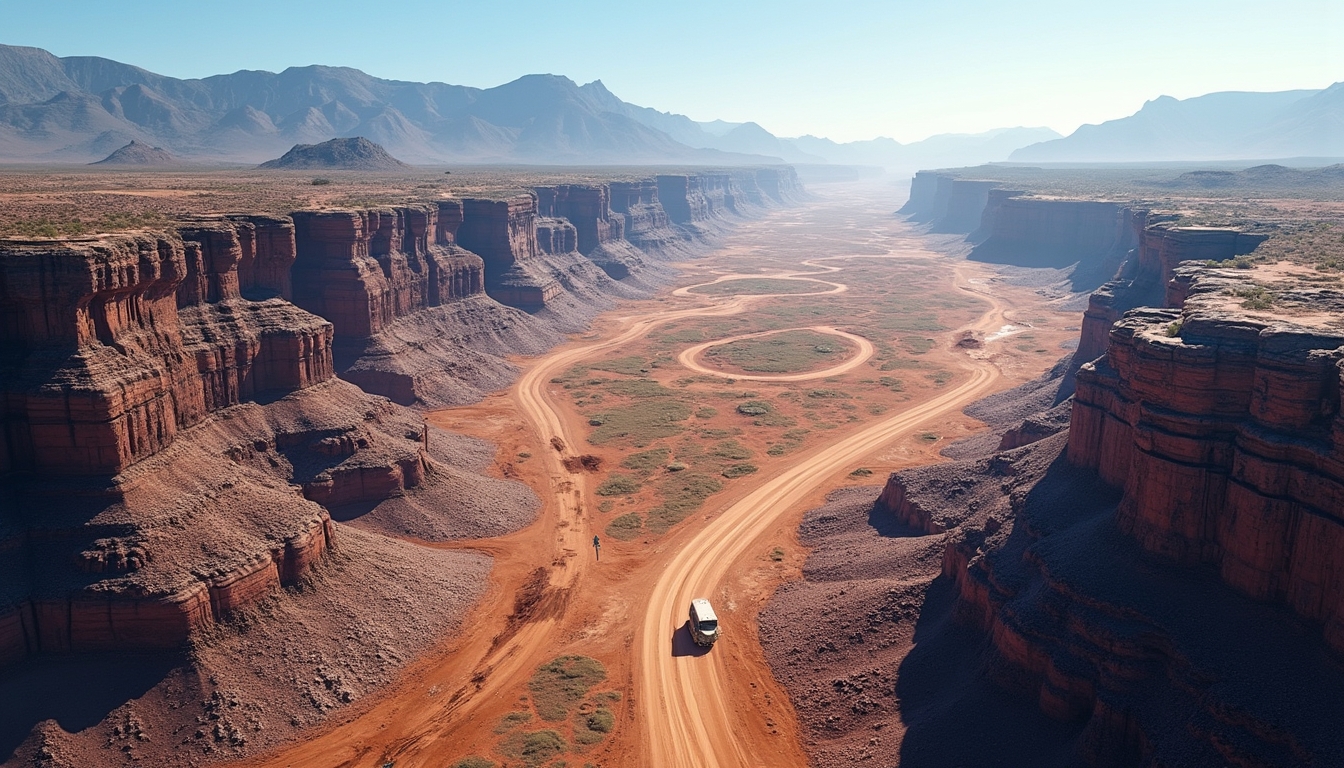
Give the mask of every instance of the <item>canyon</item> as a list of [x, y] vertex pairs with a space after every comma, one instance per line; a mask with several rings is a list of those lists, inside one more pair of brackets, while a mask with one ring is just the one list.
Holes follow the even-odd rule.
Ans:
[[[273, 631], [257, 611], [314, 611], [314, 600], [335, 603], [312, 617], [313, 629], [350, 611], [351, 578], [360, 581], [371, 627], [394, 620], [393, 604], [443, 605], [400, 635], [346, 642], [345, 682], [309, 692], [319, 718], [388, 680], [398, 664], [368, 659], [378, 646], [404, 662], [444, 632], [484, 590], [489, 559], [467, 551], [432, 551], [401, 540], [450, 541], [505, 534], [529, 524], [539, 503], [526, 485], [487, 473], [493, 452], [485, 443], [432, 426], [413, 408], [472, 402], [510, 382], [518, 370], [506, 357], [543, 351], [619, 300], [645, 295], [667, 275], [666, 260], [694, 253], [740, 218], [796, 200], [803, 194], [791, 169], [765, 168], [599, 183], [541, 186], [500, 198], [461, 197], [387, 206], [301, 210], [286, 214], [191, 214], [160, 228], [80, 237], [0, 240], [0, 338], [4, 436], [0, 467], [6, 479], [1, 518], [0, 666], [38, 669], [51, 686], [89, 658], [159, 658], [169, 673], [146, 683], [158, 705], [136, 715], [174, 733], [208, 711], [232, 674], [230, 653]], [[14, 759], [82, 764], [100, 749], [97, 728], [66, 734], [9, 694], [0, 750]], [[158, 736], [123, 746], [125, 758], [175, 762], [233, 755], [271, 743], [313, 718], [296, 716], [282, 724], [268, 715], [266, 733], [203, 730], [175, 745]], [[277, 678], [261, 699], [290, 700], [306, 687]], [[407, 568], [429, 568], [423, 591], [410, 597], [403, 586]], [[130, 718], [130, 704], [99, 716]], [[249, 640], [237, 622], [262, 626]], [[196, 680], [185, 692], [176, 681], [184, 674]], [[36, 684], [20, 674], [6, 686]], [[404, 564], [378, 570], [387, 557]], [[313, 647], [339, 653], [325, 639]]]
[[[783, 587], [762, 615], [761, 639], [776, 675], [784, 678], [810, 739], [809, 756], [821, 767], [872, 759], [881, 765], [1004, 764], [1063, 765], [1333, 765], [1344, 759], [1344, 743], [1331, 723], [1344, 711], [1340, 671], [1340, 467], [1341, 297], [1337, 276], [1311, 262], [1254, 258], [1283, 228], [1192, 225], [1154, 205], [1033, 194], [1009, 183], [974, 177], [920, 172], [903, 212], [933, 234], [965, 234], [968, 259], [1051, 270], [1066, 288], [1090, 290], [1075, 351], [1045, 377], [966, 409], [991, 427], [988, 434], [943, 449], [950, 462], [897, 472], [881, 488], [845, 490], [805, 517], [800, 536], [812, 549], [802, 582]], [[808, 627], [794, 636], [778, 634], [810, 601], [840, 622], [841, 636]]]

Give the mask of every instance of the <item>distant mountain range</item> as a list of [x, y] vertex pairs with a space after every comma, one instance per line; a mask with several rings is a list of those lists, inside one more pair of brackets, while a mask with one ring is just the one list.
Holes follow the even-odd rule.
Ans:
[[1135, 115], [1094, 125], [1084, 125], [1069, 136], [1016, 149], [1009, 158], [1016, 162], [1106, 162], [1195, 161], [1344, 157], [1344, 81], [1323, 90], [1300, 90], [1276, 92], [1222, 92], [1181, 100], [1166, 96], [1147, 102]]
[[294, 67], [279, 73], [244, 71], [198, 79], [177, 79], [100, 57], [57, 57], [42, 49], [0, 45], [0, 161], [82, 163], [98, 160], [133, 141], [166, 150], [185, 163], [255, 163], [277, 157], [298, 144], [317, 144], [333, 138], [363, 136], [381, 145], [398, 158], [411, 163], [660, 164], [827, 163], [876, 165], [905, 170], [934, 166], [967, 165], [1006, 159], [1013, 149], [1059, 136], [1046, 128], [1014, 128], [973, 135], [947, 135], [905, 145], [886, 139], [843, 144], [813, 137], [780, 139], [755, 123], [702, 122], [621, 101], [598, 80], [581, 86], [560, 75], [530, 75], [494, 88], [384, 80], [351, 68], [320, 66]]

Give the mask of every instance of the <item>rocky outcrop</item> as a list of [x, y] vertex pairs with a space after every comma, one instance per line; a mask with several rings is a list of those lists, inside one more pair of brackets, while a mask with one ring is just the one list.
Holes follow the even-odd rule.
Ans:
[[[1329, 765], [1344, 759], [1344, 741], [1326, 724], [1344, 714], [1344, 680], [1331, 656], [1343, 652], [1344, 494], [1344, 423], [1339, 415], [1344, 336], [1333, 321], [1344, 308], [1344, 296], [1301, 268], [1219, 269], [1192, 260], [1178, 266], [1176, 254], [1224, 258], [1257, 242], [1231, 231], [1158, 229], [1149, 227], [1134, 278], [1171, 276], [1165, 293], [1176, 307], [1131, 309], [1109, 332], [1104, 356], [1081, 367], [1074, 399], [1036, 418], [1048, 428], [1068, 408], [1069, 431], [982, 458], [892, 475], [878, 506], [911, 529], [945, 537], [941, 575], [954, 585], [956, 598], [946, 609], [950, 627], [975, 627], [987, 639], [990, 654], [970, 663], [996, 685], [1023, 694], [1059, 723], [1056, 764], [1129, 765]], [[912, 692], [902, 707], [933, 706], [972, 723], [987, 716], [983, 699], [950, 678], [934, 706]], [[949, 651], [957, 629], [931, 629], [897, 675], [928, 675], [923, 660]], [[903, 750], [945, 725], [910, 729]], [[942, 628], [942, 616], [927, 613], [919, 625]], [[1000, 447], [1013, 448], [1010, 429]]]
[[684, 235], [673, 229], [672, 223], [660, 200], [657, 183], [653, 180], [611, 182], [608, 186], [612, 211], [625, 216], [625, 239], [637, 248], [650, 255], [667, 259], [690, 257], [694, 252], [688, 247]]
[[928, 171], [919, 171], [912, 180], [910, 198], [898, 212], [908, 215], [911, 221], [932, 224], [930, 231], [937, 233], [972, 234], [981, 227], [982, 217], [988, 205], [991, 189], [1000, 197], [1022, 194], [1018, 192], [1000, 190], [1001, 183], [989, 180], [963, 179]]
[[[577, 250], [604, 270], [612, 279], [623, 280], [642, 270], [645, 256], [625, 238], [626, 216], [612, 211], [610, 203], [610, 189], [605, 185], [561, 185], [549, 187], [537, 187], [539, 212], [542, 217], [563, 218], [572, 224], [576, 231], [577, 243], [567, 250]], [[549, 254], [557, 251], [548, 249]]]
[[[1180, 306], [1185, 298], [1183, 284], [1173, 280], [1178, 265], [1185, 261], [1223, 261], [1252, 252], [1266, 236], [1227, 228], [1179, 227], [1143, 211], [1130, 211], [1130, 226], [1134, 228], [1137, 247], [1125, 260], [1115, 280], [1107, 282], [1092, 293], [1083, 319], [1079, 345], [1074, 357], [1074, 370], [1104, 353], [1109, 343], [1109, 329], [1129, 310], [1142, 306]], [[1062, 391], [1066, 395], [1072, 392], [1072, 379]]]
[[479, 257], [455, 245], [453, 233], [462, 220], [461, 204], [457, 201], [372, 210], [301, 211], [294, 214], [297, 257], [294, 266], [294, 301], [301, 307], [332, 320], [338, 343], [353, 344], [383, 331], [395, 320], [416, 311], [478, 294], [483, 290], [485, 268]]
[[[223, 217], [186, 223], [178, 234], [139, 234], [60, 242], [0, 244], [0, 301], [8, 310], [0, 327], [0, 391], [3, 395], [5, 497], [0, 498], [0, 549], [24, 553], [10, 560], [0, 597], [0, 662], [37, 652], [176, 647], [186, 637], [282, 584], [295, 584], [334, 543], [328, 506], [375, 502], [409, 492], [436, 471], [422, 419], [333, 377], [332, 324], [279, 298], [290, 289], [284, 267], [294, 256], [293, 225], [285, 218]], [[248, 300], [243, 287], [272, 298]]]
[[561, 293], [561, 286], [537, 265], [537, 199], [534, 193], [510, 198], [506, 200], [468, 199], [462, 201], [464, 218], [458, 232], [458, 243], [484, 260], [486, 293], [501, 303], [529, 311], [539, 310]]
[[1324, 629], [1326, 643], [1344, 652], [1344, 518], [1344, 421], [1340, 421], [1340, 361], [1344, 359], [1344, 334], [1325, 319], [1344, 309], [1344, 298], [1332, 290], [1301, 288], [1278, 293], [1279, 305], [1308, 307], [1318, 319], [1243, 311], [1228, 294], [1251, 281], [1231, 270], [1187, 279], [1182, 309], [1132, 311], [1111, 330], [1107, 354], [1079, 371], [1068, 456], [1075, 465], [1095, 470], [1108, 483], [1124, 490], [1116, 520], [1150, 554], [1180, 565], [1207, 564], [1216, 567], [1223, 581], [1253, 598], [1280, 602]]
[[1076, 265], [1071, 278], [1076, 290], [1090, 290], [1113, 277], [1127, 253], [1136, 245], [1136, 234], [1128, 207], [1112, 202], [1049, 199], [1033, 197], [998, 189], [988, 191], [979, 229], [973, 237], [979, 242], [968, 257], [974, 260], [1022, 266], [1064, 268]]

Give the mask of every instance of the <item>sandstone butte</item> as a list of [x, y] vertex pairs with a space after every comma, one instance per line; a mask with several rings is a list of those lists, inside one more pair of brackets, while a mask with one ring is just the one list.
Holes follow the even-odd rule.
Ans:
[[[1054, 409], [1005, 432], [999, 453], [933, 470], [910, 470], [890, 477], [878, 505], [915, 530], [946, 537], [941, 574], [955, 585], [954, 621], [984, 633], [990, 655], [961, 659], [1001, 685], [1031, 697], [1045, 714], [1076, 727], [1073, 760], [1092, 765], [1328, 765], [1344, 759], [1335, 718], [1344, 710], [1344, 679], [1336, 662], [1344, 652], [1344, 427], [1340, 398], [1344, 376], [1344, 295], [1311, 279], [1311, 270], [1283, 265], [1245, 270], [1208, 266], [1254, 250], [1264, 237], [1228, 229], [1176, 227], [1141, 210], [1034, 199], [975, 183], [954, 194], [955, 181], [930, 175], [918, 184], [907, 213], [964, 226], [965, 213], [946, 208], [960, 199], [987, 206], [977, 249], [1068, 240], [1090, 216], [1093, 230], [1078, 240], [1098, 259], [1133, 244], [1117, 275], [1094, 292], [1082, 326], [1080, 343]], [[1241, 299], [1253, 285], [1271, 285], [1274, 305], [1257, 309]]]
[[451, 200], [363, 210], [299, 211], [290, 216], [219, 215], [182, 221], [172, 230], [53, 241], [0, 241], [0, 391], [4, 395], [0, 469], [8, 487], [0, 505], [0, 665], [43, 652], [178, 647], [192, 634], [302, 574], [337, 544], [330, 508], [412, 494], [445, 468], [421, 415], [403, 406], [468, 402], [508, 383], [515, 371], [504, 355], [542, 351], [619, 296], [637, 295], [638, 275], [697, 248], [699, 238], [737, 216], [802, 194], [791, 168], [769, 168], [598, 184], [545, 187], [504, 200]]

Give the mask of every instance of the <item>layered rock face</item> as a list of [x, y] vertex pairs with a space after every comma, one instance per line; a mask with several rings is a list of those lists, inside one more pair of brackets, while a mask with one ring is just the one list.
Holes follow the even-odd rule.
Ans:
[[[1146, 230], [1142, 266], [1153, 285], [1167, 274], [1166, 294], [1177, 307], [1131, 309], [1108, 333], [1105, 354], [1079, 370], [1068, 432], [981, 459], [893, 475], [878, 504], [913, 529], [945, 536], [942, 573], [957, 589], [949, 615], [956, 625], [981, 629], [992, 653], [976, 667], [996, 685], [1028, 695], [1043, 712], [1062, 723], [1057, 747], [1066, 757], [1041, 764], [1144, 765], [1329, 765], [1344, 760], [1344, 741], [1329, 723], [1344, 715], [1344, 677], [1332, 657], [1344, 651], [1344, 518], [1344, 420], [1339, 416], [1344, 334], [1336, 324], [1344, 298], [1303, 268], [1218, 269], [1191, 262], [1176, 266], [1177, 254], [1224, 258], [1258, 241], [1232, 231], [1157, 229]], [[1267, 280], [1272, 287], [1273, 306], [1244, 307], [1242, 297]], [[975, 721], [983, 704], [969, 698], [937, 706]], [[946, 642], [933, 632], [924, 641], [935, 655]]]
[[1091, 295], [1083, 320], [1079, 346], [1075, 356], [1075, 368], [1102, 355], [1107, 349], [1109, 329], [1129, 310], [1141, 306], [1179, 306], [1184, 302], [1183, 283], [1173, 280], [1178, 265], [1184, 261], [1223, 261], [1252, 252], [1266, 236], [1229, 229], [1193, 227], [1172, 227], [1143, 210], [1133, 210], [1128, 213], [1130, 225], [1135, 231], [1136, 248], [1123, 263], [1116, 279], [1105, 283]]
[[690, 252], [685, 245], [685, 237], [672, 228], [672, 223], [660, 200], [657, 183], [651, 179], [631, 182], [612, 182], [608, 186], [612, 211], [625, 216], [625, 239], [637, 248], [646, 253], [667, 258], [689, 256]]
[[1310, 308], [1317, 321], [1236, 311], [1226, 295], [1247, 280], [1226, 270], [1219, 277], [1204, 275], [1185, 282], [1190, 293], [1181, 309], [1132, 311], [1112, 329], [1106, 355], [1078, 372], [1068, 458], [1124, 491], [1117, 518], [1121, 530], [1135, 538], [1146, 552], [1179, 565], [1207, 564], [1216, 567], [1223, 581], [1251, 597], [1279, 602], [1324, 628], [1326, 643], [1344, 652], [1344, 421], [1340, 417], [1340, 361], [1344, 359], [1344, 333], [1327, 320], [1344, 309], [1344, 300], [1333, 290], [1301, 289], [1277, 299]]
[[983, 180], [968, 180], [920, 170], [912, 180], [910, 199], [898, 212], [910, 215], [912, 221], [933, 224], [931, 231], [941, 233], [971, 234], [981, 227], [982, 217], [988, 205], [991, 190], [999, 197], [1009, 197], [1022, 194], [1021, 192], [1001, 190], [999, 182]]
[[1121, 205], [1107, 202], [1047, 199], [1023, 196], [1007, 190], [988, 190], [979, 230], [973, 236], [980, 241], [971, 252], [970, 259], [1023, 266], [1064, 268], [1078, 263], [1072, 278], [1076, 287], [1091, 289], [1114, 276], [1124, 257], [1137, 244], [1129, 210]]
[[561, 292], [561, 286], [537, 265], [537, 198], [533, 193], [504, 200], [468, 199], [463, 201], [464, 220], [458, 231], [458, 243], [484, 260], [486, 293], [501, 303], [529, 311], [541, 309]]
[[613, 279], [622, 280], [639, 271], [643, 265], [643, 255], [625, 238], [626, 216], [612, 211], [610, 203], [610, 189], [604, 185], [561, 185], [536, 188], [540, 216], [566, 219], [576, 229], [577, 243], [571, 250], [577, 250], [600, 267]]
[[297, 256], [293, 270], [295, 303], [332, 321], [338, 341], [365, 339], [381, 332], [397, 319], [419, 310], [481, 293], [484, 285], [484, 265], [480, 258], [454, 245], [454, 232], [462, 220], [461, 204], [454, 200], [442, 203], [360, 211], [305, 211], [294, 213]]
[[0, 245], [0, 302], [7, 308], [1, 328], [5, 493], [0, 513], [2, 548], [27, 554], [7, 560], [0, 598], [0, 662], [41, 651], [168, 647], [282, 583], [294, 583], [332, 544], [332, 528], [324, 504], [379, 500], [419, 484], [427, 468], [420, 420], [389, 411], [390, 405], [333, 378], [331, 324], [277, 297], [256, 302], [242, 297], [242, 290], [280, 295], [288, 288], [280, 267], [295, 254], [292, 224], [282, 219], [223, 218], [184, 225], [180, 236], [141, 234], [54, 243]]

